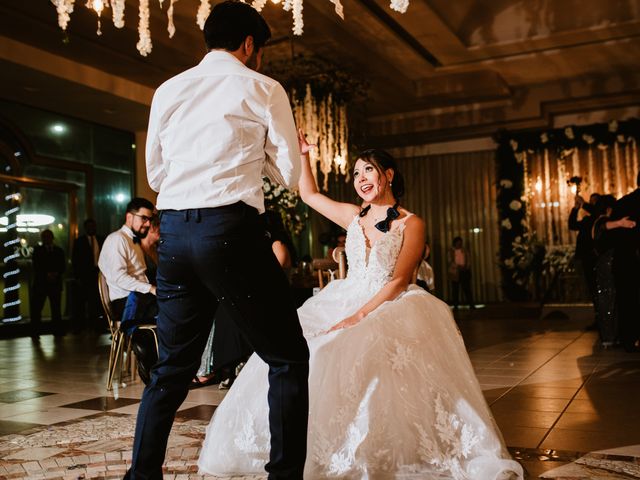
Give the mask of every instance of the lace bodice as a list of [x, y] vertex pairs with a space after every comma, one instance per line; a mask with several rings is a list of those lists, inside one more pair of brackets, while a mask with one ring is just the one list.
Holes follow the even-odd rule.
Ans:
[[402, 246], [404, 229], [405, 225], [404, 220], [382, 236], [369, 248], [363, 229], [359, 222], [359, 216], [356, 216], [347, 229], [347, 236], [345, 249], [349, 266], [348, 270], [347, 279], [353, 281], [358, 281], [371, 290], [376, 291], [383, 287], [392, 277], [398, 256]]

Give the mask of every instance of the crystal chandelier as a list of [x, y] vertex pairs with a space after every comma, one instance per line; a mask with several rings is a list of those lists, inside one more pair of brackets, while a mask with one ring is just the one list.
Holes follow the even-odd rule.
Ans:
[[[101, 35], [101, 20], [103, 11], [111, 7], [113, 24], [117, 28], [123, 28], [125, 24], [124, 20], [125, 0], [87, 0], [85, 6], [96, 13], [98, 20], [97, 35]], [[141, 56], [147, 56], [152, 50], [151, 34], [149, 24], [149, 0], [139, 0], [139, 22], [138, 27], [139, 39], [136, 46]], [[271, 0], [272, 3], [282, 5], [283, 10], [292, 12], [293, 22], [293, 35], [302, 35], [304, 26], [303, 17], [303, 0]], [[75, 0], [50, 0], [57, 10], [59, 27], [65, 32], [70, 21], [70, 16], [74, 9]], [[210, 0], [201, 0], [196, 15], [196, 23], [201, 30], [211, 10]], [[157, 0], [162, 10], [164, 1], [168, 2], [167, 15], [167, 29], [170, 39], [175, 33], [175, 26], [173, 20], [174, 3], [179, 0]], [[401, 13], [405, 13], [409, 5], [409, 0], [390, 0], [390, 8]], [[341, 0], [329, 0], [335, 7], [336, 14], [344, 20], [344, 14]], [[252, 0], [251, 4], [258, 12], [263, 9], [268, 0]]]

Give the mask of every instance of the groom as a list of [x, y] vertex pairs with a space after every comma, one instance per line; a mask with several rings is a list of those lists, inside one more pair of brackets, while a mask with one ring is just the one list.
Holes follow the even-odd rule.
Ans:
[[161, 216], [158, 271], [157, 276], [159, 359], [143, 394], [138, 414], [131, 467], [125, 478], [160, 480], [167, 442], [176, 411], [187, 395], [188, 387], [197, 371], [217, 307], [222, 304], [260, 357], [269, 365], [269, 391], [268, 396], [271, 445], [270, 461], [265, 465], [270, 479], [302, 479], [306, 452], [308, 405], [308, 351], [283, 271], [273, 254], [259, 214], [263, 213], [262, 172], [289, 188], [297, 183], [300, 170], [300, 154], [293, 118], [286, 93], [279, 83], [257, 72], [261, 63], [263, 48], [272, 33], [265, 21], [251, 6], [234, 0], [216, 4], [203, 29], [208, 51], [201, 63], [162, 84], [155, 93], [151, 108], [146, 150], [147, 172], [151, 187], [158, 192], [157, 206]]

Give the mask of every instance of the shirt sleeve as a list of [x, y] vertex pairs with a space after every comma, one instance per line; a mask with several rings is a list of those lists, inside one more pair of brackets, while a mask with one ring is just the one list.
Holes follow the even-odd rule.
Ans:
[[150, 186], [155, 192], [159, 192], [163, 181], [167, 175], [164, 167], [164, 163], [162, 157], [162, 150], [159, 135], [161, 124], [161, 114], [159, 111], [159, 100], [156, 92], [152, 102], [147, 133], [146, 148], [146, 164], [147, 178]]
[[290, 189], [296, 187], [299, 180], [301, 168], [300, 152], [297, 137], [297, 133], [288, 97], [283, 87], [278, 82], [271, 90], [266, 110], [267, 132], [265, 146], [266, 160], [264, 170], [265, 175], [278, 184]]
[[151, 289], [151, 284], [137, 279], [129, 274], [127, 266], [127, 251], [128, 247], [126, 239], [121, 236], [109, 236], [105, 241], [99, 257], [98, 265], [100, 270], [105, 277], [108, 284], [117, 286], [117, 287], [130, 292], [148, 293]]

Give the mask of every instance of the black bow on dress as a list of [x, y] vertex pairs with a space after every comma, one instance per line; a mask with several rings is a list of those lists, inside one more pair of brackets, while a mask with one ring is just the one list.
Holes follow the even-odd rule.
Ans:
[[397, 208], [399, 204], [397, 202], [394, 206], [387, 209], [387, 214], [385, 219], [375, 224], [375, 228], [384, 233], [388, 232], [390, 228], [391, 222], [396, 219], [400, 216], [400, 214]]

